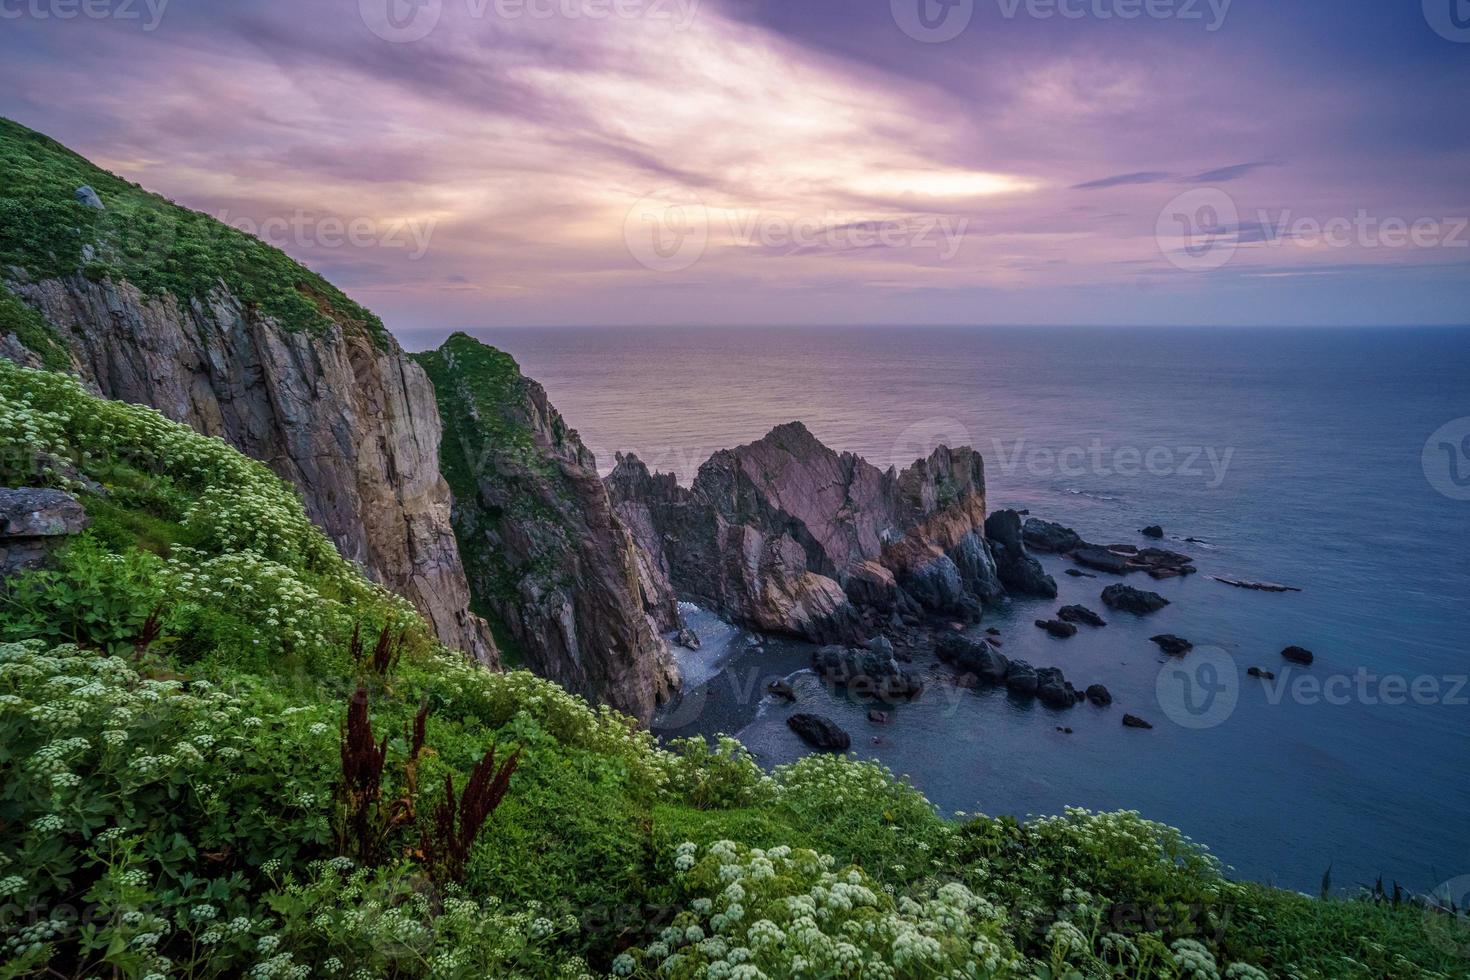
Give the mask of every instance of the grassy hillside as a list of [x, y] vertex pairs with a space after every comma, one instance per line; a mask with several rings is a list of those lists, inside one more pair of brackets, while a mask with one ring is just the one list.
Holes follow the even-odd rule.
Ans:
[[[366, 331], [384, 345], [390, 339], [380, 320], [323, 279], [276, 249], [209, 216], [179, 206], [93, 165], [57, 142], [12, 121], [0, 117], [0, 267], [19, 266], [35, 279], [83, 274], [95, 280], [128, 281], [150, 295], [168, 293], [185, 302], [203, 298], [222, 281], [240, 301], [292, 330], [325, 330], [333, 323]], [[97, 192], [106, 210], [84, 206], [74, 195], [84, 185]]]
[[1214, 861], [1174, 831], [1131, 814], [1070, 813], [1038, 821], [942, 820], [919, 794], [875, 766], [824, 756], [764, 774], [734, 742], [659, 747], [632, 723], [525, 673], [491, 674], [442, 651], [406, 604], [364, 581], [306, 520], [293, 491], [260, 465], [147, 409], [94, 399], [68, 378], [0, 363], [0, 485], [53, 485], [75, 491], [95, 521], [49, 571], [11, 577], [0, 598], [0, 976], [507, 977], [942, 977], [1393, 978], [1466, 976], [1449, 919], [1390, 902], [1319, 900], [1223, 879]]

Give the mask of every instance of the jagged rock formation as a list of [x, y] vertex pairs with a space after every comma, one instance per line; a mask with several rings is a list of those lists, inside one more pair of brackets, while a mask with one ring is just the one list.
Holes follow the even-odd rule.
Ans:
[[607, 484], [616, 508], [627, 520], [652, 564], [664, 570], [680, 594], [751, 628], [796, 635], [824, 643], [855, 643], [895, 618], [912, 621], [923, 611], [973, 621], [981, 615], [980, 601], [1002, 595], [998, 571], [984, 534], [985, 506], [983, 460], [974, 450], [941, 448], [901, 472], [882, 471], [852, 453], [839, 454], [820, 443], [802, 424], [780, 425], [759, 441], [715, 454], [700, 469], [690, 489], [679, 486], [672, 475], [651, 473], [635, 455], [620, 456]]
[[522, 376], [512, 357], [458, 333], [436, 351], [415, 356], [432, 378], [445, 428], [442, 456], [446, 475], [454, 491], [454, 524], [476, 607], [506, 628], [508, 653], [518, 653], [524, 665], [575, 692], [602, 701], [645, 721], [677, 687], [677, 674], [659, 630], [660, 620], [644, 608], [669, 610], [673, 595], [660, 581], [662, 567], [656, 559], [640, 555], [628, 528], [614, 511], [590, 453], [549, 402], [542, 386]]
[[469, 593], [451, 526], [449, 488], [439, 473], [440, 423], [428, 377], [394, 344], [346, 318], [325, 332], [292, 331], [251, 309], [220, 284], [205, 301], [184, 301], [169, 293], [147, 296], [128, 282], [94, 281], [81, 275], [34, 281], [12, 268], [5, 285], [44, 317], [69, 347], [76, 371], [105, 397], [152, 406], [170, 418], [224, 440], [267, 465], [300, 489], [309, 516], [373, 579], [410, 599], [432, 624], [443, 643], [494, 663], [496, 650], [483, 624], [469, 612]]

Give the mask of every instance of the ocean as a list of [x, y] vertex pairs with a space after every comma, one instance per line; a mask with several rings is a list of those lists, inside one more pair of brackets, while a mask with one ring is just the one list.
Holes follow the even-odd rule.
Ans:
[[[1470, 498], [1470, 331], [1453, 329], [758, 328], [502, 329], [469, 332], [515, 355], [595, 453], [604, 473], [623, 450], [687, 482], [712, 451], [755, 440], [776, 424], [799, 419], [829, 446], [902, 468], [940, 442], [972, 445], [985, 454], [990, 507], [1016, 507], [1075, 528], [1092, 542], [1148, 545], [1137, 529], [1162, 524], [1166, 546], [1195, 556], [1201, 574], [1176, 581], [1129, 580], [1172, 601], [1146, 620], [1106, 610], [1098, 595], [1108, 580], [1066, 577], [1064, 559], [1042, 558], [1063, 591], [1058, 601], [1018, 600], [986, 614], [1007, 655], [1062, 668], [1075, 684], [1106, 683], [1116, 704], [1057, 712], [994, 690], [971, 691], [935, 684], [880, 726], [867, 720], [868, 706], [827, 690], [805, 671], [809, 646], [751, 638], [696, 609], [689, 612], [705, 640], [700, 652], [679, 652], [688, 683], [684, 700], [658, 720], [661, 735], [734, 733], [769, 766], [794, 761], [805, 749], [783, 722], [793, 709], [828, 713], [853, 734], [853, 751], [907, 775], [942, 811], [1042, 816], [1070, 807], [1134, 810], [1177, 827], [1218, 854], [1235, 875], [1314, 893], [1330, 865], [1335, 888], [1395, 880], [1420, 892], [1470, 871]], [[1110, 625], [1057, 641], [1032, 625], [1071, 601], [1102, 611]], [[765, 680], [783, 675], [797, 683], [799, 709], [763, 698]], [[1211, 575], [1291, 584], [1302, 592], [1268, 593], [1230, 588]], [[1162, 656], [1148, 636], [1177, 633], [1196, 645], [1183, 660]], [[1279, 655], [1291, 643], [1316, 652], [1312, 667], [1292, 667]], [[1149, 719], [1152, 731], [1124, 729], [1123, 711]], [[1275, 682], [1246, 675], [1252, 665], [1275, 672]], [[430, 346], [437, 338], [408, 336], [408, 347]]]

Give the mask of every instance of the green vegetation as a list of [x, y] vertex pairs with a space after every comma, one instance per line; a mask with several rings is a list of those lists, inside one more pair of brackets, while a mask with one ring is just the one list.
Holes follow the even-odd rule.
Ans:
[[51, 370], [67, 370], [70, 366], [70, 357], [64, 344], [51, 326], [41, 315], [4, 289], [0, 289], [0, 337], [13, 334], [22, 345], [39, 356], [44, 367]]
[[[348, 330], [363, 330], [382, 346], [391, 342], [380, 320], [320, 276], [308, 270], [278, 250], [207, 215], [184, 208], [101, 169], [51, 139], [7, 119], [0, 121], [0, 267], [19, 266], [35, 279], [69, 276], [80, 272], [95, 280], [128, 281], [150, 296], [171, 295], [182, 303], [205, 299], [220, 281], [242, 302], [290, 330], [325, 331], [335, 322]], [[106, 208], [99, 211], [75, 200], [81, 186], [92, 186]], [[12, 316], [0, 305], [0, 330], [7, 330]]]
[[[0, 977], [627, 977], [720, 980], [807, 978], [1156, 978], [1214, 980], [1465, 977], [1463, 921], [1392, 901], [1316, 899], [1225, 879], [1215, 861], [1175, 831], [1131, 814], [1068, 813], [1023, 824], [1007, 819], [942, 820], [921, 795], [879, 767], [824, 755], [766, 774], [734, 740], [660, 747], [630, 720], [523, 672], [491, 673], [441, 649], [406, 604], [363, 580], [307, 521], [296, 494], [262, 466], [147, 409], [94, 399], [67, 377], [0, 364], [0, 483], [65, 487], [85, 501], [94, 523], [45, 571], [11, 577], [0, 593]], [[488, 818], [455, 824], [460, 855], [446, 849], [444, 802], [470, 798]]]

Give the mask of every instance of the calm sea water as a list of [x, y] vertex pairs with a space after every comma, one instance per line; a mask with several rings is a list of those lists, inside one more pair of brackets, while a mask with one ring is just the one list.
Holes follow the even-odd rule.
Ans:
[[[1117, 704], [1055, 712], [997, 691], [959, 691], [937, 683], [882, 727], [867, 721], [867, 706], [832, 694], [803, 672], [808, 651], [795, 643], [748, 644], [746, 636], [696, 612], [706, 645], [683, 660], [691, 691], [663, 726], [672, 733], [733, 731], [768, 764], [795, 760], [804, 749], [783, 723], [792, 708], [760, 698], [766, 677], [792, 675], [801, 693], [799, 709], [828, 712], [853, 734], [855, 751], [905, 773], [944, 810], [1023, 815], [1057, 813], [1066, 805], [1133, 809], [1184, 829], [1244, 876], [1314, 892], [1329, 864], [1339, 887], [1370, 882], [1380, 874], [1421, 890], [1470, 871], [1470, 665], [1470, 504], [1436, 490], [1470, 473], [1470, 460], [1425, 442], [1445, 424], [1470, 416], [1470, 330], [858, 329], [498, 329], [477, 334], [518, 357], [608, 469], [614, 450], [630, 450], [687, 481], [711, 451], [756, 439], [777, 423], [799, 418], [825, 443], [884, 465], [906, 465], [938, 442], [973, 444], [985, 454], [991, 507], [1016, 506], [1075, 527], [1092, 541], [1144, 544], [1136, 529], [1160, 522], [1174, 547], [1196, 556], [1202, 575], [1154, 585], [1173, 605], [1144, 621], [1113, 613], [1108, 627], [1057, 642], [1031, 624], [1068, 601], [1105, 611], [1098, 594], [1108, 580], [1064, 577], [1062, 560], [1044, 560], [1063, 589], [1058, 602], [1017, 601], [989, 616], [1011, 656], [1063, 668], [1074, 684], [1107, 683]], [[1212, 573], [1300, 586], [1289, 595], [1241, 591], [1210, 580]], [[1197, 645], [1182, 662], [1160, 656], [1148, 636], [1176, 632]], [[1287, 668], [1278, 652], [1293, 643], [1317, 652], [1312, 668]], [[1122, 729], [1124, 710], [1152, 721], [1152, 732]], [[1244, 674], [1254, 664], [1277, 672], [1275, 686]]]

